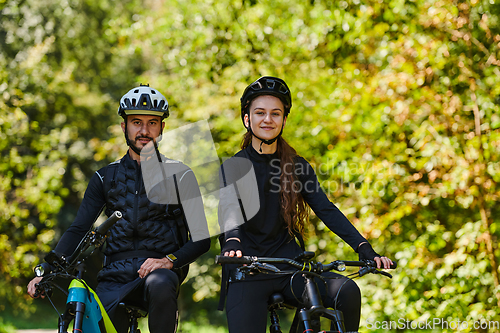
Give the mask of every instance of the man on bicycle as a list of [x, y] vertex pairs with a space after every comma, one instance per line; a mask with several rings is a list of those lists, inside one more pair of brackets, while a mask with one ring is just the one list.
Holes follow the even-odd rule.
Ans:
[[[169, 116], [168, 102], [159, 91], [142, 85], [129, 91], [121, 98], [118, 113], [123, 119], [121, 125], [129, 149], [126, 155], [96, 172], [91, 179], [76, 217], [57, 245], [55, 251], [66, 256], [71, 255], [82, 238], [91, 227], [104, 208], [107, 216], [118, 210], [124, 217], [111, 228], [103, 251], [105, 255], [104, 267], [98, 274], [98, 284], [96, 291], [118, 332], [127, 332], [128, 318], [125, 310], [117, 306], [121, 301], [130, 302], [149, 310], [149, 329], [152, 333], [176, 331], [178, 318], [177, 299], [180, 285], [186, 276], [188, 264], [210, 249], [210, 244], [203, 207], [197, 181], [192, 171], [182, 163], [161, 157], [156, 145], [165, 125], [163, 120]], [[162, 159], [161, 167], [168, 170], [168, 177], [161, 188], [168, 193], [164, 196], [172, 199], [153, 202], [149, 200], [141, 169], [141, 158], [147, 157]], [[36, 284], [42, 279], [38, 277], [30, 281], [27, 292], [35, 298]], [[199, 237], [192, 237], [194, 233]]]

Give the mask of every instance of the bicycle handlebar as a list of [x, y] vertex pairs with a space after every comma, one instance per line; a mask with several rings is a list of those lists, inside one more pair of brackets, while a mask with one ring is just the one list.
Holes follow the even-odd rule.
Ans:
[[[256, 262], [263, 263], [286, 264], [303, 271], [308, 265], [319, 267], [319, 271], [330, 271], [334, 269], [339, 271], [343, 271], [342, 266], [369, 267], [376, 268], [377, 264], [374, 260], [358, 261], [346, 261], [340, 260], [334, 261], [328, 264], [322, 264], [318, 262], [299, 262], [295, 260], [287, 258], [256, 257], [252, 256], [233, 257], [217, 255], [215, 261], [216, 264], [231, 264], [248, 265]], [[398, 266], [394, 261], [390, 268], [394, 269]]]
[[104, 242], [107, 231], [120, 219], [122, 218], [122, 213], [119, 211], [115, 211], [111, 216], [93, 230], [88, 232], [70, 257], [68, 258], [63, 255], [52, 250], [44, 258], [45, 261], [35, 267], [34, 269], [36, 277], [42, 277], [42, 279], [36, 286], [35, 298], [36, 297], [47, 290], [51, 290], [50, 284], [53, 279], [62, 273], [66, 273], [68, 269], [75, 268], [79, 257], [85, 250], [92, 246], [98, 247]]
[[[218, 264], [250, 264], [253, 262], [253, 258], [257, 258], [257, 257], [246, 256], [238, 257], [232, 257], [228, 256], [216, 255], [215, 263]], [[263, 258], [258, 258], [260, 259], [262, 259]]]
[[120, 219], [122, 218], [122, 213], [119, 211], [115, 211], [112, 215], [95, 229], [95, 232], [101, 235], [105, 235], [109, 229], [111, 227]]
[[[348, 261], [340, 260], [337, 262], [341, 262], [346, 266], [366, 267], [371, 267], [375, 268], [377, 267], [377, 263], [373, 260], [355, 261]], [[395, 262], [393, 261], [389, 268], [390, 269], [396, 269], [397, 267], [397, 262]]]
[[122, 213], [119, 211], [115, 211], [112, 215], [92, 231], [89, 231], [82, 241], [68, 260], [69, 263], [74, 263], [79, 256], [85, 251], [92, 246], [99, 247], [104, 243], [106, 236], [107, 231], [120, 219], [122, 218]]
[[36, 276], [44, 276], [52, 272], [56, 267], [56, 271], [65, 269], [76, 263], [76, 259], [87, 249], [92, 246], [98, 247], [104, 242], [107, 231], [120, 219], [122, 218], [122, 213], [119, 211], [115, 211], [112, 215], [92, 231], [88, 232], [70, 257], [68, 258], [61, 254], [57, 253], [53, 250], [46, 255], [44, 259], [45, 261], [34, 268]]

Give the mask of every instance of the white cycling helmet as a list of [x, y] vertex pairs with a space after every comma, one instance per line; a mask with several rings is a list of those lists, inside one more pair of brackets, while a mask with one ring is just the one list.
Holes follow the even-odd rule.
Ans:
[[121, 98], [118, 110], [119, 115], [124, 118], [128, 115], [150, 115], [159, 116], [163, 119], [169, 117], [169, 107], [168, 102], [164, 96], [157, 90], [149, 87], [149, 84], [145, 85], [141, 84], [139, 87], [131, 89]]

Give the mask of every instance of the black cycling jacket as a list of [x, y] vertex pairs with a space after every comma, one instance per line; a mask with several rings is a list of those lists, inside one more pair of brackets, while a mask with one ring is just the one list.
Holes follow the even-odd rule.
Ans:
[[[280, 161], [277, 153], [271, 154], [260, 154], [250, 145], [233, 156], [250, 159], [255, 172], [260, 208], [256, 214], [245, 223], [225, 233], [225, 239], [236, 237], [241, 240], [244, 255], [293, 258], [302, 251], [300, 247], [289, 234], [280, 211], [280, 196], [279, 192], [281, 168]], [[366, 240], [335, 205], [329, 200], [320, 186], [313, 168], [304, 158], [297, 156], [295, 163], [295, 172], [300, 192], [307, 203], [328, 228], [340, 237], [356, 251], [358, 245]], [[223, 165], [225, 182], [222, 180], [222, 185], [236, 184], [238, 192], [243, 192], [246, 188], [238, 188], [237, 181], [249, 170], [241, 170], [237, 167], [232, 169], [231, 162], [226, 161]], [[236, 224], [234, 210], [240, 207], [230, 202], [223, 201], [221, 196], [219, 223], [223, 225]]]
[[[108, 257], [113, 258], [116, 254], [127, 253], [132, 254], [126, 258], [120, 258], [106, 265], [99, 273], [98, 277], [100, 281], [105, 280], [125, 283], [133, 280], [138, 277], [137, 271], [146, 257], [142, 255], [136, 255], [134, 260], [134, 252], [139, 251], [143, 253], [158, 253], [158, 257], [173, 253], [178, 259], [174, 264], [174, 269], [182, 267], [190, 263], [208, 250], [210, 246], [210, 241], [208, 237], [195, 243], [191, 240], [179, 248], [171, 228], [172, 218], [167, 218], [167, 208], [165, 204], [151, 202], [148, 198], [142, 176], [140, 164], [127, 154], [122, 159], [101, 169], [94, 174], [90, 181], [75, 220], [63, 235], [55, 250], [63, 254], [68, 255], [72, 253], [81, 239], [92, 226], [104, 207], [108, 216], [115, 210], [121, 211], [124, 217], [110, 229], [110, 234], [104, 252]], [[180, 163], [171, 165], [180, 171], [178, 175], [178, 189], [182, 197], [198, 198], [200, 200], [190, 200], [186, 206], [182, 203], [184, 213], [188, 215], [195, 211], [204, 211], [195, 176], [192, 171]], [[206, 226], [206, 220], [200, 222], [198, 226]], [[173, 182], [168, 182], [167, 185], [173, 186]]]

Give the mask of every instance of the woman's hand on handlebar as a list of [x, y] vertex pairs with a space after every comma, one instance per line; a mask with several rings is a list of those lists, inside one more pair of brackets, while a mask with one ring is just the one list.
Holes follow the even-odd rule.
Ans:
[[373, 250], [372, 246], [367, 242], [362, 242], [358, 247], [359, 259], [362, 260], [364, 259], [373, 260], [377, 263], [377, 268], [390, 269], [393, 262], [388, 258], [384, 256], [381, 256]]
[[27, 291], [29, 295], [33, 298], [37, 298], [40, 296], [43, 298], [46, 296], [42, 294], [41, 295], [37, 295], [36, 285], [42, 280], [42, 277], [34, 277], [29, 283], [27, 287]]
[[231, 238], [227, 239], [223, 248], [220, 253], [224, 256], [234, 257], [234, 256], [238, 257], [242, 257], [243, 254], [240, 240], [237, 238]]
[[377, 268], [390, 269], [392, 264], [393, 264], [392, 260], [384, 256], [380, 256], [382, 257], [376, 257], [373, 259], [377, 264]]

